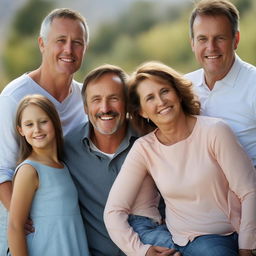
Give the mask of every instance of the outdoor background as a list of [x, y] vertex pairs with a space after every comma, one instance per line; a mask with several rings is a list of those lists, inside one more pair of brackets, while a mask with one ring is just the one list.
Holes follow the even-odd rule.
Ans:
[[[121, 66], [129, 73], [138, 65], [145, 61], [152, 60], [159, 60], [183, 73], [193, 71], [198, 67], [190, 47], [189, 38], [189, 16], [195, 0], [115, 0], [0, 0], [0, 92], [7, 83], [16, 77], [39, 66], [41, 61], [41, 57], [37, 44], [37, 39], [42, 19], [51, 9], [58, 7], [69, 7], [77, 10], [86, 17], [90, 30], [90, 42], [83, 65], [75, 77], [81, 83], [88, 71], [101, 64], [108, 63]], [[256, 65], [256, 0], [231, 0], [239, 9], [241, 17], [240, 22], [241, 40], [237, 52], [241, 58], [250, 63]]]

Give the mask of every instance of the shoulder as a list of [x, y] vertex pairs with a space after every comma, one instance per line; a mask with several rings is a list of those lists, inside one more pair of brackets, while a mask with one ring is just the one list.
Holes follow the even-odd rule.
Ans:
[[15, 98], [20, 98], [24, 96], [29, 92], [29, 88], [30, 80], [29, 76], [26, 74], [24, 74], [19, 77], [13, 80], [8, 84], [6, 86], [3, 90], [1, 94], [1, 96], [7, 96]]
[[85, 137], [89, 136], [89, 122], [85, 122], [81, 124], [80, 125], [73, 129], [65, 135], [64, 139], [65, 145], [69, 144], [70, 145], [76, 144], [77, 142], [82, 140]]
[[224, 135], [228, 133], [232, 133], [232, 131], [228, 124], [227, 125], [226, 121], [220, 118], [211, 117], [205, 116], [197, 116], [198, 125], [200, 132], [200, 134], [205, 134], [205, 136], [219, 136]]
[[239, 67], [238, 80], [241, 85], [245, 88], [247, 87], [250, 88], [250, 92], [254, 87], [256, 90], [256, 67], [249, 63], [242, 60], [237, 56], [236, 59], [237, 66]]
[[75, 80], [72, 80], [72, 86], [73, 90], [75, 90], [77, 92], [81, 93], [82, 86], [83, 84]]
[[256, 75], [256, 67], [253, 65], [247, 62], [242, 60], [239, 58], [238, 59], [239, 64], [245, 72], [248, 72], [253, 74]]
[[202, 78], [204, 72], [202, 68], [200, 69], [199, 69], [195, 71], [185, 74], [184, 77], [189, 80], [194, 84], [196, 84], [200, 82], [201, 82]]
[[138, 138], [135, 142], [136, 147], [148, 147], [150, 144], [151, 146], [156, 143], [157, 140], [155, 135], [155, 131], [153, 131], [143, 136]]
[[38, 177], [37, 171], [35, 167], [29, 163], [23, 162], [16, 168], [14, 179], [16, 182], [16, 180], [31, 181], [36, 180]]

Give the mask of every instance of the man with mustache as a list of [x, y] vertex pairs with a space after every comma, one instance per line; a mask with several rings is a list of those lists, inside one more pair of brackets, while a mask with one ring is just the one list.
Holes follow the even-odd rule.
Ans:
[[87, 233], [89, 249], [92, 256], [120, 256], [126, 255], [113, 243], [108, 234], [103, 221], [103, 213], [108, 194], [126, 156], [137, 137], [130, 127], [126, 117], [126, 82], [127, 76], [125, 72], [118, 67], [110, 65], [103, 65], [91, 71], [85, 79], [82, 90], [85, 112], [88, 114], [89, 122], [79, 126], [68, 134], [65, 139], [65, 161], [70, 170], [78, 190], [81, 210], [82, 215]]

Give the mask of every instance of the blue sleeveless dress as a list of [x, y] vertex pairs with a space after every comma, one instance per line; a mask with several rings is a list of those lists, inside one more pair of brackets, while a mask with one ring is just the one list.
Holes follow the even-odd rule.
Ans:
[[26, 163], [34, 167], [38, 173], [39, 181], [39, 187], [36, 192], [32, 204], [30, 215], [36, 232], [27, 235], [27, 241], [29, 256], [90, 256], [88, 248], [86, 235], [78, 203], [78, 194], [67, 167], [65, 166], [61, 169], [50, 167], [31, 160], [24, 160], [16, 169], [16, 173], [20, 166]]

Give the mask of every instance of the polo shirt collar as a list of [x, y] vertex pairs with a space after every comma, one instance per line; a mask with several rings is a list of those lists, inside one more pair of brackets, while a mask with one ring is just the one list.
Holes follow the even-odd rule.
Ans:
[[240, 70], [241, 68], [241, 59], [237, 56], [239, 55], [235, 55], [235, 60], [230, 70], [226, 76], [221, 80], [220, 81], [231, 87], [234, 87]]

